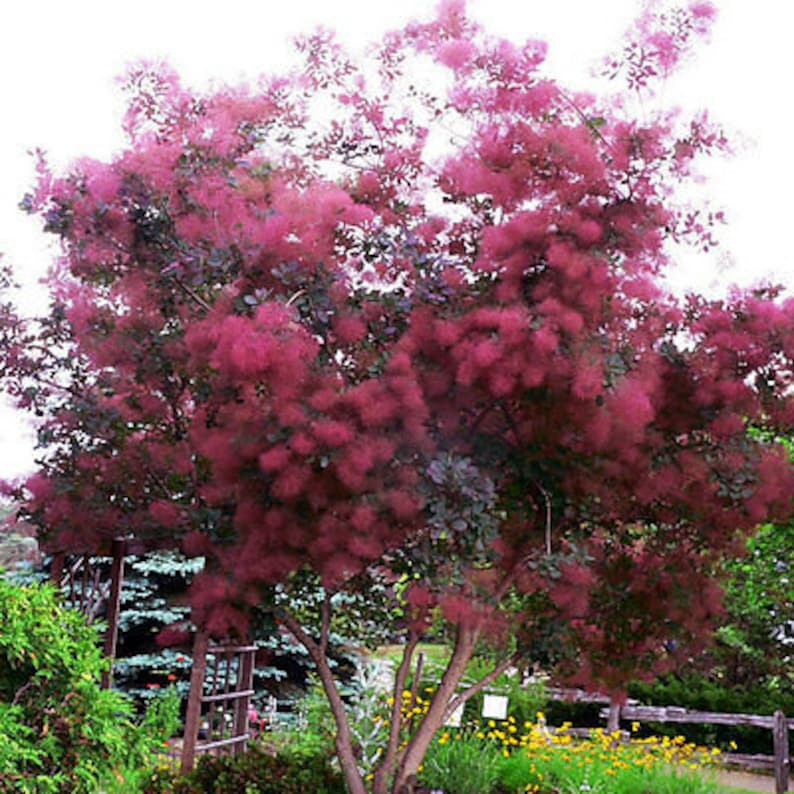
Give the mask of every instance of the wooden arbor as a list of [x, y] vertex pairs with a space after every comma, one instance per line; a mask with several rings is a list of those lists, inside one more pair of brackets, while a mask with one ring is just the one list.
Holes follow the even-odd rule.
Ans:
[[109, 578], [105, 578], [105, 567], [97, 564], [97, 556], [89, 554], [80, 555], [75, 558], [68, 558], [64, 552], [54, 553], [50, 575], [51, 581], [63, 590], [67, 603], [85, 614], [90, 622], [100, 615], [104, 606], [107, 622], [104, 641], [104, 654], [111, 659], [111, 667], [102, 674], [102, 688], [110, 688], [112, 681], [112, 662], [115, 658], [118, 635], [118, 629], [121, 595], [124, 572], [124, 562], [127, 551], [126, 539], [114, 538], [111, 545], [111, 564]]
[[[181, 768], [185, 773], [193, 767], [196, 754], [207, 751], [244, 752], [249, 738], [249, 713], [253, 688], [253, 675], [257, 645], [212, 644], [206, 632], [197, 632], [192, 653], [193, 660], [182, 751]], [[127, 542], [123, 539], [113, 539], [111, 546], [111, 560], [109, 576], [106, 563], [100, 555], [84, 554], [69, 558], [64, 552], [53, 554], [50, 578], [63, 592], [68, 605], [84, 613], [91, 622], [104, 611], [108, 623], [104, 640], [104, 654], [111, 659], [111, 666], [116, 653], [121, 598]], [[112, 665], [102, 676], [102, 687], [109, 688], [112, 683]]]
[[253, 679], [256, 645], [210, 644], [210, 637], [204, 632], [198, 632], [194, 641], [193, 664], [185, 725], [181, 767], [183, 774], [193, 769], [196, 753], [220, 750], [236, 754], [244, 752], [251, 734], [249, 730], [249, 713], [253, 688]]

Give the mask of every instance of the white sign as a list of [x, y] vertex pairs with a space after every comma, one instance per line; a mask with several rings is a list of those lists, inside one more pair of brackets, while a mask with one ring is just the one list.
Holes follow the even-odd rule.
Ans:
[[508, 697], [499, 695], [484, 695], [482, 714], [484, 718], [503, 720], [507, 718]]

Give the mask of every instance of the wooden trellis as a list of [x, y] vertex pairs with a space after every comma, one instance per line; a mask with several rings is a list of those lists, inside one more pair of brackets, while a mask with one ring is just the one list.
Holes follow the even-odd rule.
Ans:
[[253, 679], [256, 645], [237, 645], [231, 644], [211, 645], [207, 634], [199, 631], [194, 642], [193, 663], [185, 725], [181, 767], [183, 774], [193, 769], [196, 753], [212, 752], [243, 753], [251, 735], [249, 728], [249, 712], [253, 690]]
[[[64, 597], [68, 605], [84, 613], [90, 622], [100, 615], [104, 609], [107, 625], [104, 641], [104, 654], [112, 661], [115, 657], [117, 642], [121, 592], [124, 570], [124, 561], [126, 553], [126, 541], [122, 539], [113, 539], [111, 553], [112, 558], [109, 578], [105, 578], [106, 565], [97, 564], [98, 556], [89, 554], [80, 555], [75, 558], [68, 558], [64, 552], [56, 553], [53, 557], [50, 575], [51, 580], [64, 592]], [[112, 682], [112, 667], [102, 674], [102, 688], [109, 688]]]
[[[192, 668], [181, 761], [182, 772], [186, 772], [193, 768], [197, 752], [243, 752], [251, 735], [249, 728], [249, 711], [253, 694], [253, 675], [257, 645], [211, 644], [207, 634], [199, 631], [194, 643]], [[107, 561], [98, 555], [86, 554], [74, 557], [61, 553], [53, 555], [50, 577], [63, 591], [66, 604], [83, 612], [90, 622], [104, 612], [108, 624], [104, 644], [104, 654], [111, 659], [115, 658], [126, 547], [126, 540], [116, 538], [112, 543], [110, 575], [107, 579]], [[103, 676], [102, 685], [106, 688], [111, 685], [112, 675], [109, 669]]]

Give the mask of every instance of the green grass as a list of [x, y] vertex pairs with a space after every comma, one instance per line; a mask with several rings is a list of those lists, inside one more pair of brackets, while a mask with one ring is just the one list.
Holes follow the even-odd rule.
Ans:
[[[449, 647], [443, 644], [425, 643], [420, 643], [414, 652], [413, 659], [414, 667], [419, 653], [424, 654], [424, 665], [425, 675], [430, 669], [442, 671], [448, 663], [451, 653]], [[397, 667], [402, 659], [404, 645], [398, 644], [380, 646], [370, 655], [374, 658], [391, 661]]]

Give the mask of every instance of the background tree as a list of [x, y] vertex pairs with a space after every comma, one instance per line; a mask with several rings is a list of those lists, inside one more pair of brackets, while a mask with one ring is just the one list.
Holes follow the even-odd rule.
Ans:
[[[670, 13], [651, 6], [608, 72], [628, 77], [628, 92], [599, 98], [568, 92], [542, 72], [545, 45], [532, 41], [520, 46], [485, 35], [455, 0], [442, 3], [437, 18], [387, 35], [365, 64], [356, 64], [325, 31], [298, 42], [306, 61], [301, 72], [265, 79], [257, 86], [200, 94], [185, 90], [169, 69], [136, 68], [129, 75], [128, 147], [109, 163], [81, 160], [62, 178], [42, 167], [38, 189], [23, 202], [62, 241], [63, 252], [49, 279], [54, 301], [48, 317], [29, 323], [4, 308], [5, 383], [20, 405], [43, 415], [41, 472], [26, 483], [29, 513], [48, 548], [98, 549], [115, 533], [130, 534], [148, 548], [177, 545], [208, 562], [192, 587], [193, 620], [214, 633], [247, 632], [251, 609], [264, 604], [309, 651], [335, 715], [337, 753], [351, 792], [365, 792], [348, 720], [326, 651], [335, 607], [344, 594], [391, 587], [400, 607], [405, 650], [394, 687], [401, 691], [417, 644], [434, 619], [445, 619], [454, 638], [452, 656], [423, 720], [405, 737], [397, 699], [374, 791], [409, 787], [433, 735], [450, 711], [507, 666], [532, 655], [539, 635], [552, 638], [575, 662], [575, 678], [618, 694], [638, 671], [673, 665], [677, 652], [701, 641], [720, 601], [711, 573], [757, 523], [790, 514], [793, 479], [785, 449], [746, 432], [749, 423], [790, 432], [794, 303], [770, 287], [717, 302], [693, 295], [679, 303], [660, 284], [671, 238], [712, 244], [709, 218], [677, 206], [673, 188], [689, 177], [696, 155], [724, 148], [725, 140], [702, 116], [688, 121], [668, 112], [640, 121], [631, 112], [630, 95], [672, 71], [715, 14], [706, 2]], [[316, 629], [309, 628], [274, 588], [314, 574], [323, 586]], [[466, 664], [481, 641], [510, 648], [481, 683], [457, 693]]]
[[794, 652], [794, 578], [791, 573], [794, 556], [794, 527], [790, 523], [782, 526], [763, 525], [748, 543], [748, 556], [729, 561], [725, 603], [728, 619], [717, 633], [718, 644], [712, 657], [718, 672], [729, 686], [745, 686], [763, 682], [782, 691], [794, 691], [792, 656]]

